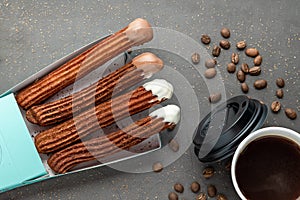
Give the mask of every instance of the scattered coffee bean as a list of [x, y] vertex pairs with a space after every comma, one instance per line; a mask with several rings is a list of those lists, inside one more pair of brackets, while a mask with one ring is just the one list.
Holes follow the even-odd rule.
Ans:
[[208, 185], [207, 188], [207, 193], [209, 197], [215, 197], [217, 193], [217, 190], [215, 186], [213, 185]]
[[239, 60], [239, 55], [236, 53], [232, 53], [231, 58], [231, 62], [235, 64], [238, 64]]
[[214, 174], [215, 172], [214, 168], [209, 166], [210, 167], [207, 167], [204, 169], [202, 175], [203, 173], [204, 178], [209, 179], [207, 178], [211, 178]]
[[213, 76], [214, 78], [217, 73], [216, 69], [214, 68], [210, 68], [206, 70], [204, 74], [205, 77], [209, 79], [213, 78]]
[[280, 102], [276, 101], [275, 101], [273, 102], [272, 102], [271, 106], [271, 110], [275, 113], [279, 112], [280, 108], [281, 110], [281, 106]]
[[247, 63], [242, 63], [241, 69], [245, 74], [249, 73], [249, 67]]
[[247, 45], [245, 41], [239, 41], [236, 45], [236, 46], [239, 50], [243, 50]]
[[231, 170], [231, 166], [232, 160], [228, 160], [225, 165], [225, 169], [226, 171], [230, 171]]
[[285, 82], [283, 78], [280, 78], [276, 79], [276, 85], [281, 88], [283, 88], [285, 86]]
[[253, 66], [255, 67], [251, 67], [249, 70], [249, 74], [253, 76], [256, 76], [260, 74], [261, 72], [261, 67], [257, 66]]
[[227, 49], [226, 50], [230, 48], [231, 45], [229, 41], [227, 40], [221, 40], [219, 44], [221, 48], [222, 47], [223, 49]]
[[215, 67], [215, 66], [217, 63], [218, 62], [214, 59], [208, 59], [205, 61], [205, 65], [207, 68], [211, 68]]
[[255, 48], [247, 48], [245, 52], [246, 55], [251, 57], [255, 57], [259, 55], [259, 51]]
[[197, 194], [196, 200], [207, 200], [207, 198], [206, 194], [205, 194], [201, 192], [198, 196]]
[[178, 195], [174, 192], [170, 192], [168, 196], [168, 199], [171, 200], [178, 200]]
[[282, 97], [283, 99], [284, 93], [282, 89], [281, 89], [277, 89], [276, 92], [276, 96], [281, 99]]
[[267, 87], [267, 81], [263, 79], [258, 79], [260, 80], [256, 80], [254, 83], [254, 87], [257, 89], [265, 89], [263, 88]]
[[227, 197], [223, 194], [218, 194], [217, 196], [217, 200], [227, 200]]
[[241, 89], [244, 93], [248, 93], [249, 89], [248, 84], [244, 82], [241, 84]]
[[236, 70], [236, 65], [233, 63], [229, 63], [227, 66], [227, 71], [230, 73], [234, 73]]
[[203, 34], [201, 38], [201, 42], [204, 44], [209, 44], [211, 41], [210, 35], [209, 37], [207, 34]]
[[212, 54], [214, 57], [218, 57], [220, 55], [221, 49], [219, 46], [215, 45], [214, 46], [212, 50]]
[[238, 80], [242, 83], [244, 82], [246, 78], [245, 74], [242, 70], [238, 70], [237, 74], [236, 75]]
[[198, 182], [194, 181], [191, 185], [190, 187], [192, 192], [195, 193], [199, 192], [201, 188], [200, 184]]
[[163, 170], [163, 166], [162, 163], [158, 162], [157, 162], [153, 164], [152, 168], [154, 172], [161, 172]]
[[221, 100], [221, 93], [214, 93], [216, 94], [211, 94], [209, 97], [209, 102], [212, 103], [216, 103]]
[[178, 183], [177, 182], [174, 186], [174, 190], [177, 192], [182, 193], [184, 192], [184, 188], [182, 184]]
[[285, 111], [286, 116], [291, 119], [293, 120], [297, 118], [297, 114], [295, 110], [290, 108], [286, 108]]
[[191, 59], [193, 63], [194, 64], [198, 64], [200, 61], [200, 55], [197, 53], [193, 53], [191, 57]]
[[224, 27], [225, 28], [222, 28], [220, 32], [223, 37], [225, 38], [229, 38], [230, 36], [230, 30], [229, 29]]
[[262, 62], [262, 57], [263, 56], [259, 55], [255, 57], [253, 61], [254, 65], [256, 66], [260, 66]]
[[170, 140], [168, 145], [171, 150], [175, 152], [177, 152], [179, 150], [179, 146], [178, 142], [174, 139]]

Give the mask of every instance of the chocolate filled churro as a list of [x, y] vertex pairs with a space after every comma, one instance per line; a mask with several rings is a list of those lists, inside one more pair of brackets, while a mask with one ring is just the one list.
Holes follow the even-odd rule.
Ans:
[[26, 118], [31, 122], [42, 126], [51, 125], [69, 119], [74, 115], [76, 115], [92, 106], [96, 105], [111, 98], [113, 94], [117, 94], [130, 87], [147, 78], [149, 78], [155, 73], [159, 71], [163, 68], [163, 61], [151, 53], [144, 53], [134, 58], [134, 59], [129, 63], [120, 68], [101, 79], [97, 82], [78, 92], [61, 99], [51, 102], [31, 107], [26, 113]]

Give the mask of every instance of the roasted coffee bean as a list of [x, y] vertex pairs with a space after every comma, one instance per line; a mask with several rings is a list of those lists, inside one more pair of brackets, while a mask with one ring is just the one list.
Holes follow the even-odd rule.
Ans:
[[251, 67], [249, 70], [249, 74], [253, 76], [256, 76], [260, 74], [261, 72], [261, 67], [257, 66], [253, 66], [255, 67]]
[[204, 76], [209, 79], [210, 79], [214, 77], [216, 77], [214, 76], [218, 73], [217, 72], [215, 68], [210, 68], [206, 70]]
[[174, 190], [177, 192], [182, 193], [184, 192], [184, 188], [182, 184], [178, 183], [177, 182], [174, 186]]
[[233, 63], [229, 63], [227, 66], [227, 71], [230, 73], [234, 73], [236, 70], [236, 65]]
[[243, 82], [241, 85], [241, 89], [244, 93], [248, 93], [249, 89], [248, 85], [246, 84], [248, 83]]
[[158, 162], [157, 162], [153, 164], [152, 167], [153, 171], [156, 172], [161, 172], [163, 170], [163, 166], [162, 163]]
[[283, 88], [285, 86], [285, 82], [283, 78], [280, 78], [276, 79], [276, 85], [281, 88]]
[[225, 28], [222, 28], [220, 32], [223, 37], [225, 38], [229, 38], [230, 36], [230, 30], [229, 29], [224, 27]]
[[284, 94], [283, 90], [281, 89], [277, 89], [276, 92], [276, 96], [279, 98], [283, 98]]
[[204, 44], [209, 44], [211, 41], [210, 35], [209, 37], [207, 34], [203, 34], [201, 38], [201, 42]]
[[218, 194], [217, 196], [217, 200], [227, 200], [227, 197], [223, 194]]
[[249, 67], [247, 63], [242, 63], [241, 69], [245, 74], [249, 73]]
[[271, 106], [271, 110], [275, 113], [279, 112], [280, 108], [281, 110], [281, 106], [280, 102], [276, 101], [275, 101], [273, 102], [272, 102]]
[[216, 103], [221, 100], [221, 93], [214, 93], [216, 94], [211, 94], [209, 97], [209, 102], [212, 103]]
[[236, 45], [236, 46], [239, 50], [243, 50], [247, 45], [245, 41], [239, 41]]
[[260, 66], [262, 62], [262, 57], [263, 56], [259, 55], [255, 57], [253, 61], [254, 65], [256, 66]]
[[297, 114], [295, 110], [290, 108], [286, 108], [285, 111], [286, 116], [291, 119], [293, 120], [297, 118]]
[[206, 194], [201, 192], [198, 196], [197, 194], [196, 200], [207, 200], [207, 198]]
[[238, 70], [237, 74], [236, 75], [238, 80], [242, 83], [244, 82], [246, 78], [245, 74], [242, 70]]
[[232, 53], [231, 58], [231, 62], [235, 64], [238, 64], [239, 60], [239, 55], [236, 53]]
[[178, 195], [174, 192], [170, 192], [168, 196], [168, 199], [171, 200], [178, 200]]
[[207, 193], [209, 197], [215, 197], [217, 193], [217, 190], [215, 186], [213, 185], [208, 185], [207, 188]]
[[222, 47], [223, 49], [227, 49], [226, 50], [230, 48], [231, 45], [229, 41], [227, 40], [221, 40], [219, 44], [221, 48]]
[[208, 59], [205, 61], [205, 65], [207, 68], [211, 68], [215, 67], [215, 66], [217, 63], [218, 62], [214, 59]]
[[265, 89], [263, 88], [267, 87], [267, 81], [263, 79], [258, 79], [260, 80], [256, 80], [254, 83], [254, 87], [257, 89]]
[[197, 53], [193, 53], [191, 57], [191, 59], [193, 63], [194, 64], [198, 64], [200, 61], [200, 55]]
[[218, 57], [220, 55], [221, 49], [219, 46], [215, 45], [214, 46], [212, 50], [212, 54], [214, 57]]
[[215, 172], [214, 168], [209, 166], [210, 167], [207, 167], [204, 169], [202, 175], [203, 173], [204, 178], [209, 179], [207, 178], [211, 178], [214, 174]]
[[195, 181], [191, 184], [190, 188], [193, 193], [195, 193], [199, 192], [201, 188], [200, 184], [196, 181]]
[[168, 145], [171, 150], [175, 152], [177, 152], [179, 150], [179, 146], [178, 142], [174, 139], [170, 140]]
[[255, 57], [259, 55], [259, 51], [255, 48], [247, 48], [245, 52], [246, 55], [251, 57]]

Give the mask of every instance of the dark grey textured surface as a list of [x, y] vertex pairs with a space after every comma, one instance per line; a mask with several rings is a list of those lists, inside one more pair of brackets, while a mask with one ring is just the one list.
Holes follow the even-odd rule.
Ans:
[[[300, 4], [298, 0], [283, 1], [267, 0], [263, 1], [259, 0], [240, 1], [236, 0], [205, 1], [81, 1], [5, 1], [0, 2], [0, 94], [11, 87], [54, 61], [84, 45], [104, 35], [115, 32], [137, 17], [145, 18], [154, 26], [169, 28], [183, 33], [198, 41], [202, 33], [208, 33], [212, 38], [212, 44], [216, 44], [221, 38], [219, 31], [224, 25], [233, 31], [230, 40], [233, 46], [237, 41], [245, 39], [249, 45], [258, 48], [263, 57], [262, 75], [269, 83], [268, 88], [261, 91], [254, 90], [252, 84], [256, 77], [246, 77], [250, 87], [249, 96], [260, 99], [268, 105], [277, 98], [273, 95], [277, 88], [274, 81], [278, 77], [282, 77], [286, 80], [285, 95], [281, 102], [284, 107], [290, 107], [300, 112], [300, 69], [299, 65], [300, 61], [300, 24], [299, 17]], [[179, 198], [194, 199], [196, 195], [189, 191], [189, 184], [194, 180], [199, 181], [204, 192], [207, 184], [212, 183], [216, 185], [219, 192], [226, 194], [229, 199], [238, 199], [231, 184], [229, 172], [225, 170], [223, 163], [215, 165], [217, 173], [212, 179], [206, 180], [200, 175], [205, 165], [198, 162], [191, 147], [175, 162], [168, 166], [161, 173], [152, 173], [134, 174], [121, 172], [107, 167], [91, 170], [46, 181], [10, 191], [0, 195], [0, 199], [162, 199], [166, 199], [174, 183], [181, 182], [185, 187], [185, 191]], [[225, 68], [233, 47], [218, 58], [220, 70], [225, 81], [226, 92], [228, 97], [241, 94], [240, 87], [234, 76], [227, 73]], [[282, 111], [278, 114], [270, 113], [265, 126], [277, 125], [291, 128], [300, 132], [300, 115], [296, 120], [290, 121]], [[251, 61], [244, 57], [245, 61]]]

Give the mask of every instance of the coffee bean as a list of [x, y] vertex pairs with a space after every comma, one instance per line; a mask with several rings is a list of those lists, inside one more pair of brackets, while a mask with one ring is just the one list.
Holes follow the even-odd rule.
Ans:
[[236, 70], [236, 65], [233, 63], [229, 63], [227, 66], [227, 71], [230, 73], [234, 73]]
[[227, 200], [227, 197], [223, 194], [218, 194], [217, 196], [217, 200]]
[[196, 200], [207, 200], [207, 198], [206, 194], [205, 194], [201, 192], [198, 196], [197, 194]]
[[297, 114], [295, 110], [290, 108], [286, 108], [285, 111], [286, 116], [291, 119], [293, 120], [297, 118]]
[[241, 85], [241, 89], [244, 93], [248, 93], [249, 89], [248, 85], [246, 84], [248, 83], [243, 82]]
[[230, 30], [229, 29], [224, 27], [225, 28], [222, 28], [220, 32], [223, 37], [225, 38], [229, 38], [230, 36]]
[[210, 35], [209, 37], [207, 34], [203, 34], [201, 38], [201, 42], [204, 44], [209, 44], [211, 41]]
[[259, 55], [259, 51], [255, 48], [247, 48], [245, 52], [246, 55], [251, 57], [255, 57]]
[[207, 193], [209, 197], [215, 197], [217, 193], [217, 190], [215, 186], [213, 185], [208, 185], [207, 188]]
[[231, 62], [235, 64], [238, 64], [239, 60], [239, 55], [236, 53], [232, 53], [231, 58]]
[[212, 103], [216, 103], [221, 100], [221, 93], [214, 93], [216, 94], [211, 94], [209, 97], [209, 102]]
[[193, 53], [191, 57], [191, 59], [193, 63], [194, 64], [198, 64], [200, 61], [200, 55], [197, 53]]
[[158, 162], [157, 162], [153, 164], [152, 167], [153, 171], [156, 172], [161, 172], [163, 170], [163, 166], [162, 163]]
[[204, 169], [202, 175], [203, 173], [204, 178], [209, 179], [207, 178], [211, 178], [214, 174], [215, 172], [214, 168], [209, 166], [210, 167], [207, 167]]
[[262, 62], [262, 57], [263, 56], [259, 55], [255, 57], [253, 61], [254, 65], [256, 66], [260, 66]]
[[213, 76], [214, 78], [217, 73], [216, 69], [214, 68], [210, 68], [206, 70], [204, 74], [205, 77], [209, 79], [213, 78]]
[[285, 82], [283, 78], [280, 78], [276, 79], [276, 85], [281, 88], [283, 88], [285, 86]]
[[245, 41], [239, 41], [236, 45], [236, 46], [239, 50], [243, 50], [247, 45]]
[[281, 110], [281, 106], [280, 102], [276, 101], [275, 101], [273, 102], [272, 102], [271, 106], [271, 110], [275, 113], [279, 112], [280, 108]]
[[255, 67], [251, 67], [249, 70], [249, 74], [253, 76], [256, 76], [260, 74], [261, 72], [261, 67], [257, 66], [253, 66]]
[[168, 196], [168, 199], [171, 200], [178, 200], [178, 195], [174, 192], [170, 192]]
[[177, 152], [179, 150], [179, 146], [178, 142], [174, 139], [170, 140], [168, 145], [171, 150], [175, 152]]
[[218, 57], [220, 55], [221, 49], [219, 46], [215, 45], [214, 46], [212, 50], [212, 54], [214, 57]]
[[241, 69], [244, 73], [248, 74], [246, 73], [249, 73], [249, 67], [247, 63], [242, 63]]
[[263, 79], [258, 79], [260, 80], [256, 80], [254, 83], [254, 87], [257, 89], [265, 89], [263, 88], [267, 87], [267, 81]]
[[215, 67], [215, 66], [217, 63], [218, 62], [214, 59], [208, 59], [205, 61], [205, 65], [207, 68], [211, 68]]
[[198, 182], [194, 181], [191, 185], [190, 187], [192, 192], [195, 193], [199, 192], [201, 188], [200, 184]]
[[284, 93], [282, 89], [281, 89], [277, 89], [276, 92], [276, 96], [281, 99], [282, 97], [283, 99]]
[[238, 70], [237, 74], [236, 75], [238, 80], [242, 83], [244, 82], [246, 78], [245, 74], [242, 70]]
[[227, 40], [221, 40], [219, 44], [221, 48], [222, 47], [223, 49], [227, 49], [226, 50], [230, 48], [231, 45], [229, 41]]
[[179, 183], [177, 183], [174, 185], [174, 189], [176, 192], [183, 193], [184, 189], [183, 185]]

